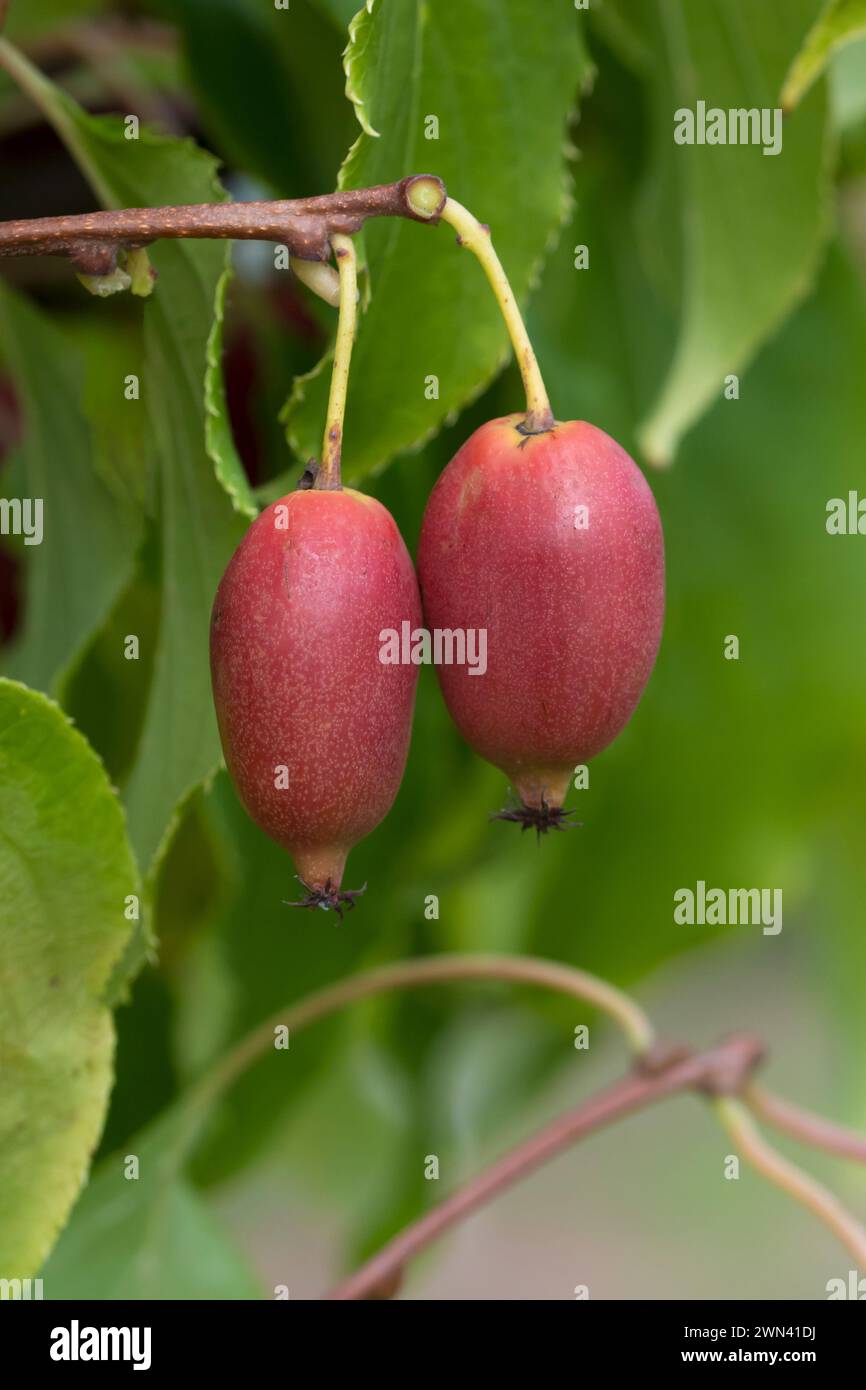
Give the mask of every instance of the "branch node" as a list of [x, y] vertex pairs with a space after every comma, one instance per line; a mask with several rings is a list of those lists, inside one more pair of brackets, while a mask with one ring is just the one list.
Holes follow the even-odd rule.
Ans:
[[694, 1076], [690, 1085], [702, 1094], [713, 1098], [740, 1094], [756, 1069], [766, 1057], [766, 1047], [760, 1039], [750, 1033], [730, 1035], [710, 1049], [699, 1053], [685, 1045], [666, 1038], [659, 1039], [637, 1057], [633, 1065], [634, 1074], [647, 1079], [658, 1078], [690, 1061], [694, 1064]]
[[436, 175], [415, 175], [403, 180], [403, 193], [408, 213], [417, 220], [438, 223], [444, 208], [447, 195], [443, 181]]
[[754, 1035], [746, 1033], [728, 1036], [708, 1055], [703, 1077], [696, 1087], [704, 1094], [714, 1098], [740, 1094], [754, 1072], [766, 1058], [767, 1048], [761, 1039]]
[[638, 1054], [633, 1063], [633, 1069], [637, 1075], [647, 1077], [655, 1077], [683, 1062], [692, 1055], [691, 1048], [667, 1038], [658, 1038], [649, 1048]]

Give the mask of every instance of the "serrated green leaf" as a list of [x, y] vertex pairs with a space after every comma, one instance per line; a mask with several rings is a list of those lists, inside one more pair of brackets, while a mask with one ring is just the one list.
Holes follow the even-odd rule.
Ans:
[[[8, 288], [0, 287], [0, 348], [16, 382], [24, 413], [24, 432], [20, 448], [27, 499], [42, 510], [42, 536], [35, 544], [23, 543], [27, 564], [25, 624], [22, 636], [5, 664], [7, 672], [38, 688], [54, 691], [61, 687], [82, 648], [104, 620], [131, 575], [142, 531], [140, 515], [118, 488], [111, 490], [95, 467], [97, 447], [95, 432], [82, 414], [81, 400], [85, 377], [84, 366], [74, 346], [49, 319]], [[130, 431], [134, 433], [138, 404], [128, 403]], [[122, 397], [122, 379], [118, 377], [116, 391]]]
[[[173, 826], [176, 808], [219, 763], [220, 753], [211, 696], [207, 649], [210, 609], [219, 579], [244, 530], [244, 523], [215, 474], [205, 448], [204, 383], [214, 301], [225, 270], [226, 251], [218, 242], [162, 242], [151, 254], [160, 277], [154, 294], [145, 307], [145, 348], [142, 389], [158, 470], [158, 502], [161, 534], [162, 610], [150, 698], [136, 761], [126, 788], [132, 838], [143, 864], [152, 867]], [[126, 151], [113, 123], [82, 118], [79, 135], [119, 202], [129, 205], [211, 200], [219, 195], [213, 160], [188, 143], [153, 138]]]
[[795, 108], [824, 70], [833, 53], [844, 45], [866, 33], [866, 0], [827, 0], [826, 5], [807, 35], [802, 47], [792, 63], [782, 89], [780, 102], [786, 112]]
[[[518, 299], [524, 299], [549, 241], [565, 213], [564, 144], [567, 118], [589, 69], [575, 12], [569, 5], [538, 5], [527, 0], [467, 0], [459, 6], [432, 5], [415, 0], [402, 4], [372, 3], [353, 20], [346, 57], [347, 89], [363, 127], [341, 170], [340, 186], [356, 187], [394, 180], [411, 173], [432, 172], [443, 176], [450, 193], [489, 225]], [[365, 237], [373, 298], [360, 326], [353, 360], [346, 419], [343, 468], [349, 479], [380, 470], [399, 452], [414, 448], [483, 388], [507, 357], [507, 341], [498, 310], [474, 256], [457, 253], [451, 231], [397, 221], [368, 224]], [[289, 440], [301, 460], [319, 452], [329, 380], [323, 367], [298, 383], [284, 415]], [[438, 399], [430, 399], [430, 377], [438, 378]], [[432, 130], [430, 118], [438, 119], [438, 139], [425, 138]]]
[[37, 1271], [62, 1226], [84, 1180], [102, 1127], [112, 1076], [114, 1033], [104, 994], [129, 934], [125, 899], [141, 891], [120, 805], [95, 754], [54, 703], [16, 682], [0, 678], [0, 1052], [3, 1080], [0, 1090], [0, 1276], [29, 1277]]
[[[669, 223], [672, 201], [684, 249], [680, 266], [680, 327], [678, 344], [660, 397], [640, 431], [641, 448], [653, 462], [672, 460], [683, 434], [713, 401], [721, 398], [727, 375], [742, 372], [760, 346], [810, 288], [829, 226], [828, 150], [825, 96], [818, 91], [795, 119], [782, 124], [777, 102], [783, 76], [812, 13], [811, 0], [769, 0], [757, 7], [748, 0], [709, 0], [698, 6], [679, 0], [660, 0], [640, 13], [654, 60], [648, 71], [656, 114], [655, 148], [649, 181], [668, 190], [645, 234], [661, 257], [672, 241]], [[776, 122], [782, 150], [765, 156], [763, 144], [675, 144], [676, 112], [696, 111], [699, 100], [708, 109], [765, 111]]]
[[[136, 761], [125, 790], [132, 839], [143, 867], [153, 870], [176, 822], [177, 807], [219, 765], [220, 749], [211, 699], [207, 647], [210, 607], [220, 576], [245, 527], [233, 505], [240, 494], [229, 496], [217, 478], [206, 450], [204, 387], [214, 306], [227, 264], [227, 247], [216, 241], [180, 240], [160, 242], [151, 255], [160, 279], [153, 295], [144, 302], [144, 358], [141, 364], [141, 398], [148, 421], [148, 452], [156, 466], [162, 577], [162, 605], [150, 696]], [[142, 128], [137, 139], [127, 139], [120, 118], [90, 116], [13, 51], [13, 64], [24, 86], [38, 102], [104, 203], [115, 206], [150, 206], [215, 201], [225, 197], [216, 178], [216, 160], [190, 141], [158, 136]], [[222, 460], [221, 477], [232, 477], [232, 461]], [[219, 433], [214, 429], [210, 443], [216, 448]], [[218, 407], [211, 389], [211, 406]]]

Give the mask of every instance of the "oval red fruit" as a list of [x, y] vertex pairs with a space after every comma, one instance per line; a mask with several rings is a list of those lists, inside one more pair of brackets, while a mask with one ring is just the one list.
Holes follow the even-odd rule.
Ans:
[[253, 523], [227, 567], [214, 602], [211, 627], [211, 670], [216, 711], [227, 768], [251, 819], [290, 853], [312, 900], [336, 907], [347, 852], [382, 820], [394, 801], [405, 768], [418, 667], [380, 662], [381, 630], [420, 623], [420, 602], [414, 568], [392, 515], [376, 500], [352, 489], [328, 491], [296, 491], [268, 507]]
[[664, 606], [664, 561], [661, 523], [652, 492], [633, 460], [604, 432], [584, 422], [557, 423], [551, 430], [530, 436], [520, 432], [521, 416], [513, 415], [485, 423], [466, 442], [440, 476], [427, 504], [421, 534], [418, 563], [425, 620], [430, 629], [487, 629], [487, 670], [474, 676], [469, 666], [438, 666], [437, 672], [449, 712], [470, 746], [505, 772], [527, 806], [541, 815], [523, 823], [542, 824], [544, 808], [561, 808], [573, 769], [607, 747], [631, 717], [652, 670], [661, 635]]

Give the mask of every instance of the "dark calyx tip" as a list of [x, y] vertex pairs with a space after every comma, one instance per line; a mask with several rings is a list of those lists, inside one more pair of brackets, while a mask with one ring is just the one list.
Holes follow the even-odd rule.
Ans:
[[500, 820], [519, 824], [522, 831], [534, 829], [538, 839], [550, 831], [563, 831], [583, 824], [569, 819], [575, 812], [559, 806], [551, 806], [542, 798], [539, 807], [531, 807], [524, 804], [512, 809], [504, 809], [490, 816], [490, 820]]
[[284, 900], [284, 905], [311, 909], [334, 910], [342, 921], [345, 910], [353, 910], [357, 898], [363, 895], [367, 887], [366, 883], [358, 890], [340, 890], [329, 878], [323, 886], [313, 886], [296, 875], [298, 881], [307, 893], [306, 897], [297, 901]]

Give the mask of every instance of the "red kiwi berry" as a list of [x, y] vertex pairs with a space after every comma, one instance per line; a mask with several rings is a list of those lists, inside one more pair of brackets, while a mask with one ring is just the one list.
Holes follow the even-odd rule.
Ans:
[[292, 493], [269, 506], [251, 526], [228, 565], [215, 598], [211, 626], [211, 670], [217, 718], [227, 767], [245, 808], [255, 822], [291, 855], [308, 896], [296, 906], [351, 908], [360, 891], [340, 890], [347, 852], [376, 827], [390, 809], [400, 785], [408, 750], [418, 667], [381, 664], [379, 631], [422, 620], [414, 568], [393, 517], [378, 501], [351, 488], [328, 490], [309, 489]]
[[522, 804], [497, 816], [541, 833], [568, 825], [563, 804], [574, 769], [604, 749], [630, 720], [652, 670], [661, 637], [664, 607], [664, 561], [662, 528], [654, 498], [644, 476], [626, 452], [602, 430], [578, 420], [529, 431], [520, 414], [488, 421], [467, 440], [437, 481], [426, 507], [419, 546], [418, 567], [426, 625], [438, 629], [487, 629], [486, 674], [474, 675], [467, 666], [445, 665], [436, 668], [446, 704], [463, 737], [478, 753], [505, 772]]

